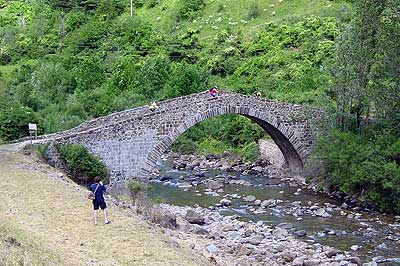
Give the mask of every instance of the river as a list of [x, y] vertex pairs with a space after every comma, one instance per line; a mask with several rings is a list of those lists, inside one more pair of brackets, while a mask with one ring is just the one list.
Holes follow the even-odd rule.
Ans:
[[[162, 202], [179, 206], [199, 206], [212, 209], [224, 215], [236, 215], [243, 220], [261, 221], [273, 225], [285, 223], [287, 227], [292, 233], [296, 232], [302, 240], [311, 243], [318, 243], [330, 246], [345, 251], [351, 251], [365, 261], [370, 261], [374, 258], [379, 262], [378, 258], [400, 258], [400, 223], [394, 216], [368, 211], [354, 211], [350, 209], [339, 208], [344, 202], [310, 190], [302, 189], [284, 184], [278, 179], [274, 179], [264, 176], [241, 175], [237, 173], [227, 173], [219, 171], [206, 171], [202, 177], [195, 177], [196, 171], [185, 171], [173, 169], [167, 162], [160, 162], [158, 166], [164, 181], [156, 180], [151, 181], [150, 197]], [[231, 179], [246, 181], [245, 185], [233, 184], [226, 184], [222, 189], [216, 190], [206, 189], [206, 179], [225, 178], [229, 174]], [[260, 201], [270, 200], [271, 204], [266, 208], [255, 206], [253, 202], [244, 202], [243, 197], [253, 195]], [[231, 200], [231, 205], [221, 207], [220, 200], [224, 198]], [[327, 219], [314, 214], [320, 209], [326, 210]], [[400, 261], [394, 262], [379, 263], [379, 265], [400, 265]]]

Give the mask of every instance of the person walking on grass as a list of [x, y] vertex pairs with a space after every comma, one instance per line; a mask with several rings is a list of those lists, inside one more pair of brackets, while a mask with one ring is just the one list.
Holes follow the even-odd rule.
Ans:
[[107, 208], [106, 203], [104, 197], [104, 193], [106, 192], [106, 188], [101, 181], [101, 177], [97, 176], [94, 179], [94, 183], [90, 185], [89, 189], [92, 191], [95, 197], [92, 202], [93, 202], [94, 212], [94, 224], [97, 225], [97, 219], [99, 207], [103, 210], [104, 218], [104, 222], [105, 224], [109, 224], [110, 222], [107, 217], [106, 208]]

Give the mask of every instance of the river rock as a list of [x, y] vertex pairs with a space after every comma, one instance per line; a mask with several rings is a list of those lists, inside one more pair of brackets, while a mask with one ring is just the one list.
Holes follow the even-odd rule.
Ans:
[[223, 188], [224, 185], [222, 180], [208, 180], [206, 186], [206, 187], [210, 189], [215, 190], [222, 188]]
[[304, 262], [304, 258], [295, 258], [292, 263], [293, 266], [303, 266]]
[[281, 223], [277, 225], [277, 227], [285, 229], [289, 229], [293, 228], [293, 225], [290, 223]]
[[168, 176], [162, 176], [158, 179], [161, 181], [167, 181], [172, 179], [172, 177]]
[[333, 248], [329, 248], [325, 253], [325, 255], [329, 258], [333, 257], [342, 252], [338, 250]]
[[274, 201], [270, 199], [266, 200], [265, 200], [261, 202], [260, 206], [265, 208], [268, 207], [274, 207], [275, 205]]
[[273, 236], [274, 236], [279, 239], [280, 239], [284, 238], [288, 236], [288, 231], [285, 229], [281, 228], [277, 228], [272, 232]]
[[304, 259], [303, 266], [316, 266], [320, 264], [320, 260], [316, 259], [306, 259], [305, 261]]
[[348, 260], [347, 261], [351, 262], [352, 263], [359, 265], [358, 266], [362, 265], [362, 262], [360, 258], [356, 257], [350, 257], [346, 259]]
[[322, 217], [326, 212], [324, 208], [320, 208], [316, 210], [315, 215], [320, 216]]
[[359, 246], [357, 245], [352, 245], [350, 249], [353, 251], [357, 251], [359, 248]]
[[180, 184], [177, 186], [180, 188], [189, 188], [193, 186], [187, 182], [184, 182]]
[[237, 250], [237, 254], [238, 256], [249, 255], [252, 253], [252, 250], [248, 248], [248, 247], [244, 245], [240, 245], [238, 249]]
[[222, 231], [226, 232], [229, 231], [236, 231], [236, 228], [231, 224], [226, 224], [222, 227]]
[[248, 195], [250, 196], [243, 197], [242, 200], [245, 202], [252, 202], [256, 201], [256, 197], [252, 195]]
[[205, 175], [205, 173], [203, 172], [197, 172], [196, 174], [195, 172], [195, 177], [204, 177]]
[[338, 262], [333, 262], [331, 263], [327, 263], [326, 266], [340, 266], [342, 265]]
[[258, 166], [251, 168], [249, 172], [249, 174], [254, 175], [256, 175], [262, 173], [264, 169], [262, 168], [264, 167]]
[[254, 203], [255, 206], [260, 206], [261, 204], [261, 200], [255, 200]]
[[230, 231], [226, 234], [227, 236], [228, 237], [234, 239], [238, 239], [242, 238], [242, 234], [237, 231]]
[[364, 266], [378, 266], [378, 265], [375, 261], [371, 261], [373, 262], [370, 262], [362, 264]]
[[295, 230], [294, 235], [298, 237], [303, 237], [307, 235], [306, 231], [304, 230], [298, 230], [300, 231], [296, 231]]
[[253, 237], [248, 239], [247, 242], [248, 243], [252, 244], [253, 245], [259, 245], [262, 241], [264, 238], [264, 236], [262, 235], [257, 235]]
[[222, 199], [220, 200], [220, 204], [222, 204], [224, 206], [230, 206], [232, 203], [232, 201], [227, 199]]
[[155, 208], [151, 211], [150, 216], [150, 220], [154, 223], [160, 224], [163, 227], [169, 228], [173, 229], [177, 227], [177, 223], [175, 215], [170, 212], [166, 210], [162, 210], [161, 208]]
[[285, 250], [281, 253], [281, 257], [287, 262], [291, 262], [295, 260], [294, 259], [297, 257], [295, 255], [291, 253], [287, 250]]
[[211, 244], [207, 246], [207, 251], [212, 254], [216, 254], [219, 250], [218, 247], [213, 244]]
[[195, 227], [190, 230], [190, 231], [195, 234], [205, 236], [209, 236], [210, 234], [210, 232], [206, 229], [202, 227], [198, 226]]
[[190, 211], [187, 211], [185, 218], [189, 223], [194, 224], [203, 225], [205, 223], [204, 219], [201, 215], [197, 213], [192, 210], [188, 210]]

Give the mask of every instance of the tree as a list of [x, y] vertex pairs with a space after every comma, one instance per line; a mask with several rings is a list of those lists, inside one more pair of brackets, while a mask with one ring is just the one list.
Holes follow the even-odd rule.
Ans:
[[36, 123], [41, 124], [41, 120], [39, 116], [30, 108], [22, 106], [15, 106], [4, 110], [0, 111], [0, 139], [7, 140], [11, 140], [21, 138], [29, 135], [28, 127], [28, 123]]
[[335, 63], [333, 70], [337, 108], [338, 122], [342, 129], [351, 129], [360, 130], [363, 118], [366, 125], [368, 124], [372, 110], [375, 118], [381, 118], [386, 119], [388, 114], [398, 113], [399, 103], [399, 74], [400, 56], [398, 52], [400, 47], [400, 21], [396, 17], [397, 10], [394, 3], [399, 1], [383, 1], [362, 0], [354, 3], [355, 11], [355, 17], [339, 37], [336, 50]]

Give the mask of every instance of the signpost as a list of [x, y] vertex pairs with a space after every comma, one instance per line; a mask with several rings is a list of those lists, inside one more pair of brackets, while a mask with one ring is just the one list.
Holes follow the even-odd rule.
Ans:
[[28, 125], [30, 137], [31, 143], [31, 148], [33, 144], [33, 135], [36, 139], [37, 135], [37, 125], [33, 123], [29, 123]]

